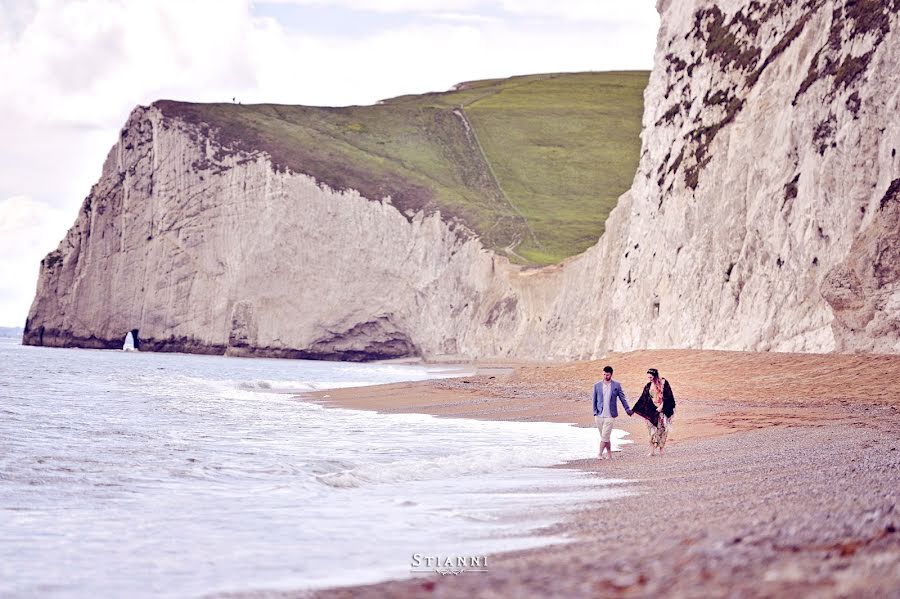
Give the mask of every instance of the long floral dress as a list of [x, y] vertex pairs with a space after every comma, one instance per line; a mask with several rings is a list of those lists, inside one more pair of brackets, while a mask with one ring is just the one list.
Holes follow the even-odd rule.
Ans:
[[[669, 420], [663, 412], [659, 410], [658, 415], [658, 425], [654, 426], [648, 419], [646, 422], [650, 438], [650, 444], [655, 448], [661, 449], [665, 447], [669, 430], [670, 429]], [[654, 405], [658, 408], [662, 406], [663, 400], [662, 394], [654, 384], [650, 384], [650, 390], [649, 388], [650, 397]], [[660, 389], [665, 386], [665, 380], [663, 379]]]

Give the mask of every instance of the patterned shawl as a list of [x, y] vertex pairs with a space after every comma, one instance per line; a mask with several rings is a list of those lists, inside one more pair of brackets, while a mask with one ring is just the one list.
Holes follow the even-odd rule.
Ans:
[[650, 395], [650, 391], [651, 385], [654, 385], [657, 396], [665, 403], [665, 397], [664, 390], [667, 383], [664, 379], [658, 379], [658, 382], [648, 382], [645, 386], [642, 394], [632, 408], [634, 413], [646, 419], [654, 426], [659, 426], [659, 418], [658, 407], [654, 402]]
[[633, 413], [638, 415], [646, 419], [654, 426], [658, 426], [658, 414], [657, 409], [652, 400], [649, 393], [651, 383], [647, 383], [640, 397], [632, 407]]

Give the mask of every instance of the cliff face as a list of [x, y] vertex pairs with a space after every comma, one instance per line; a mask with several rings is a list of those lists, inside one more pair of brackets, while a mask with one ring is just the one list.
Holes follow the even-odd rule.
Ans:
[[872, 351], [882, 353], [897, 353], [900, 334], [900, 238], [900, 179], [894, 179], [878, 206], [870, 224], [856, 237], [846, 258], [827, 273], [821, 291], [834, 312], [835, 318], [832, 324], [838, 349], [845, 351]]
[[[608, 349], [679, 347], [792, 351], [899, 351], [897, 248], [900, 235], [895, 215], [900, 143], [900, 47], [898, 2], [733, 2], [659, 2], [662, 20], [654, 69], [646, 92], [642, 154], [635, 181], [607, 222], [607, 235], [572, 266], [554, 316], [561, 324], [547, 336], [558, 340], [560, 353], [580, 353], [568, 339], [585, 340], [581, 350], [593, 355]], [[591, 315], [573, 324], [566, 315]]]
[[27, 344], [119, 347], [126, 332], [137, 328], [141, 349], [352, 359], [407, 356], [587, 358], [612, 350], [671, 347], [796, 351], [900, 351], [900, 270], [897, 265], [900, 102], [900, 1], [660, 2], [658, 3], [662, 19], [654, 68], [646, 91], [640, 163], [631, 188], [620, 199], [598, 244], [579, 256], [543, 269], [524, 269], [486, 249], [472, 230], [433, 211], [401, 214], [388, 199], [332, 190], [306, 175], [274, 168], [270, 155], [250, 147], [224, 148], [198, 124], [166, 116], [156, 107], [135, 110], [68, 236], [45, 260], [24, 336]]
[[472, 234], [444, 223], [438, 214], [408, 218], [387, 202], [371, 201], [354, 192], [335, 192], [304, 175], [275, 171], [267, 155], [223, 151], [199, 135], [195, 126], [164, 118], [157, 108], [134, 110], [77, 220], [60, 247], [42, 262], [41, 278], [28, 323], [26, 342], [54, 346], [120, 347], [125, 333], [136, 329], [140, 349], [308, 358], [365, 359], [420, 355], [499, 355], [513, 348], [503, 342], [516, 337], [514, 317], [518, 310], [537, 311], [514, 291], [506, 275], [516, 270], [484, 249]]

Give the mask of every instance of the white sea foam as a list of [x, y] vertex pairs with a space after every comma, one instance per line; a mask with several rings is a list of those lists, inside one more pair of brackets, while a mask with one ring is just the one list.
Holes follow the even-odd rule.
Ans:
[[565, 469], [542, 467], [596, 453], [598, 431], [551, 423], [503, 423], [326, 408], [296, 399], [296, 391], [421, 379], [450, 373], [413, 365], [370, 365], [36, 348], [5, 344], [0, 345], [0, 401], [0, 481], [0, 595], [109, 596], [192, 596], [221, 591], [305, 588], [366, 582], [409, 575], [411, 554], [481, 554], [563, 540], [536, 536], [532, 533], [583, 504], [627, 493], [628, 486]]
[[376, 383], [364, 381], [351, 383], [336, 381], [309, 382], [295, 381], [262, 380], [255, 380], [251, 381], [234, 381], [229, 383], [234, 385], [239, 389], [251, 391], [259, 391], [277, 393], [292, 393], [309, 392], [330, 389], [358, 387], [371, 385]]

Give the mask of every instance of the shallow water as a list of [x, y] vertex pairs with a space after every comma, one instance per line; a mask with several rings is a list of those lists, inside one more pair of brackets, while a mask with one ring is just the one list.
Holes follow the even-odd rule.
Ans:
[[330, 409], [296, 399], [297, 391], [424, 379], [451, 375], [453, 371], [406, 365], [376, 365], [26, 347], [0, 339], [0, 596], [72, 596], [187, 597], [222, 591], [307, 588], [368, 582], [410, 575], [411, 555], [479, 555], [563, 540], [534, 534], [537, 528], [560, 520], [571, 509], [623, 493], [623, 486], [575, 471], [541, 467], [596, 453], [597, 431], [559, 424], [490, 422]]

